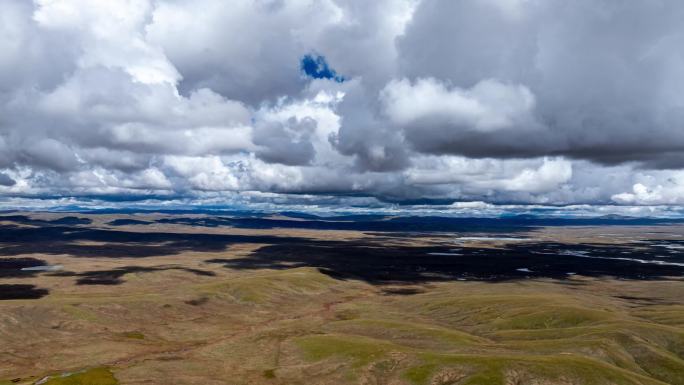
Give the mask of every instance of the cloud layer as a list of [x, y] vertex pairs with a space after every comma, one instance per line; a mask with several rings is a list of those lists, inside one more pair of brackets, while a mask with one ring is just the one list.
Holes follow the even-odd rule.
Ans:
[[5, 196], [159, 196], [203, 198], [248, 191], [281, 195], [287, 201], [295, 194], [374, 196], [386, 201], [439, 200], [558, 205], [565, 204], [684, 205], [684, 8], [681, 1], [549, 0], [321, 0], [249, 0], [223, 1], [121, 0], [98, 2], [79, 0], [0, 1], [0, 193]]

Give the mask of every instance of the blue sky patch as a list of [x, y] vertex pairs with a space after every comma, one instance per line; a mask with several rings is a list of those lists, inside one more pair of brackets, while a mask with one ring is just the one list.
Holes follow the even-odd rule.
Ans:
[[300, 67], [303, 73], [310, 77], [317, 79], [330, 79], [340, 83], [346, 80], [343, 76], [337, 74], [337, 72], [329, 66], [324, 56], [312, 54], [308, 54], [303, 56], [300, 63]]

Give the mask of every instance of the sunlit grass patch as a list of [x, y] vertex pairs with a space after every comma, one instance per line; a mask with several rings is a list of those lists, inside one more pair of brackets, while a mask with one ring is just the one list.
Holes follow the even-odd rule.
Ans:
[[533, 379], [535, 384], [554, 385], [576, 384], [591, 385], [611, 384], [616, 385], [655, 385], [664, 383], [584, 357], [569, 355], [565, 356], [503, 355], [441, 355], [423, 352], [420, 356], [422, 363], [406, 370], [402, 376], [416, 385], [428, 384], [436, 376], [460, 377], [459, 384], [468, 385], [502, 385], [522, 383], [530, 383]]
[[397, 344], [421, 348], [444, 349], [451, 349], [475, 346], [489, 342], [484, 338], [474, 336], [467, 333], [434, 325], [390, 320], [370, 319], [357, 319], [353, 320], [339, 321], [327, 325], [327, 329], [339, 332], [387, 340]]
[[313, 268], [299, 268], [272, 272], [234, 279], [217, 285], [204, 286], [199, 289], [207, 294], [222, 295], [227, 294], [231, 297], [241, 302], [262, 304], [298, 295], [306, 295], [319, 294], [338, 282]]
[[385, 357], [391, 350], [398, 350], [397, 346], [388, 342], [371, 338], [365, 337], [346, 335], [314, 335], [302, 337], [295, 339], [295, 343], [302, 351], [305, 358], [310, 361], [318, 361], [334, 357], [350, 360], [353, 367], [360, 367]]
[[105, 367], [101, 367], [97, 368], [94, 368], [79, 372], [63, 375], [58, 375], [52, 376], [44, 382], [39, 381], [37, 384], [50, 385], [118, 385], [119, 383], [109, 369]]
[[96, 322], [99, 321], [99, 317], [93, 312], [89, 310], [78, 304], [65, 304], [61, 309], [70, 316], [76, 319], [92, 322]]
[[145, 339], [145, 335], [141, 332], [137, 331], [132, 331], [128, 332], [122, 333], [122, 336], [126, 338], [133, 339], [141, 340]]
[[513, 315], [509, 318], [501, 319], [492, 322], [492, 326], [499, 330], [514, 329], [539, 329], [568, 328], [587, 325], [611, 320], [615, 318], [615, 315], [608, 312], [577, 307], [563, 306], [541, 306], [534, 308], [521, 310], [521, 314]]

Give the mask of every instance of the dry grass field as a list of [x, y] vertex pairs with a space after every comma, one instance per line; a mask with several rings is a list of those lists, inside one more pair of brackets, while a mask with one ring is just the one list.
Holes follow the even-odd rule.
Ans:
[[301, 226], [238, 226], [209, 222], [202, 216], [145, 215], [66, 215], [45, 213], [0, 217], [0, 384], [93, 385], [126, 384], [258, 384], [575, 385], [594, 384], [631, 385], [684, 384], [684, 227], [676, 226], [533, 227], [503, 234], [451, 232], [414, 233], [308, 228]]

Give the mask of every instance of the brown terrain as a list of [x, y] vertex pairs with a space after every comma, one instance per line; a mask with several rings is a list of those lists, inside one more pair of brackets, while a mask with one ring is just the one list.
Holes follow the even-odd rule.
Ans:
[[304, 218], [267, 217], [256, 220], [215, 222], [215, 217], [200, 215], [31, 213], [0, 216], [0, 384], [342, 384], [612, 384], [684, 384], [684, 227], [676, 224], [657, 226], [564, 226], [413, 232], [354, 229], [347, 224], [313, 223]]

